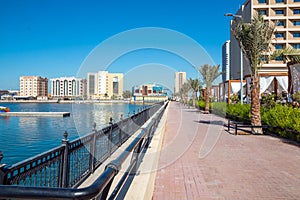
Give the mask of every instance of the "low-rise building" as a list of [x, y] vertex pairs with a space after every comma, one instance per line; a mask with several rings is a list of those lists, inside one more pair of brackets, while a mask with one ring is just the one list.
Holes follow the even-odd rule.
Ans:
[[39, 76], [21, 76], [20, 79], [20, 96], [24, 96], [36, 98], [39, 97], [47, 97], [48, 95], [48, 80], [47, 78], [43, 78]]
[[133, 89], [133, 96], [165, 96], [165, 94], [163, 92], [163, 87], [155, 84], [149, 83], [151, 84], [146, 84], [139, 86], [134, 86]]
[[169, 99], [168, 98], [167, 94], [163, 91], [163, 87], [159, 85], [151, 83], [142, 85], [138, 86], [134, 86], [132, 89], [133, 99], [135, 101], [146, 101], [150, 102], [157, 101], [163, 101], [167, 99]]
[[110, 73], [107, 71], [100, 71], [96, 73], [88, 73], [87, 76], [87, 97], [90, 99], [120, 99], [124, 97], [122, 97], [124, 86], [124, 74], [122, 73]]
[[86, 79], [79, 78], [73, 77], [62, 77], [58, 78], [53, 78], [50, 80], [51, 84], [51, 96], [54, 98], [70, 98], [85, 97], [86, 95]]

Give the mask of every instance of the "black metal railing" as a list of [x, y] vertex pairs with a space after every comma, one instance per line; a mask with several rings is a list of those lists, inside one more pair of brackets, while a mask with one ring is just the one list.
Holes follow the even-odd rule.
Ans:
[[[5, 185], [14, 185], [40, 187], [47, 187], [70, 188], [78, 186], [83, 181], [113, 153], [134, 133], [163, 105], [163, 103], [159, 103], [143, 110], [142, 109], [127, 118], [113, 124], [111, 118], [110, 125], [100, 130], [96, 130], [96, 124], [94, 124], [93, 132], [83, 137], [70, 142], [68, 139], [68, 134], [66, 131], [63, 135], [62, 145], [41, 154], [18, 163], [11, 166], [0, 165], [0, 184]], [[1, 152], [0, 159], [0, 163], [3, 156]]]
[[[104, 171], [90, 186], [83, 188], [66, 188], [44, 187], [13, 186], [9, 185], [0, 185], [0, 198], [29, 199], [108, 199], [113, 199], [117, 197], [119, 192], [123, 186], [125, 182], [130, 175], [135, 173], [142, 157], [141, 152], [145, 152], [153, 136], [155, 130], [168, 104], [167, 102], [164, 106], [159, 109], [156, 108], [158, 111], [151, 119], [149, 123], [144, 127], [139, 129], [136, 136], [133, 140], [126, 148], [116, 159], [112, 161], [106, 166]], [[108, 198], [111, 185], [116, 175], [120, 170], [123, 163], [130, 155], [132, 155], [130, 163], [125, 173], [117, 183], [115, 187]], [[64, 159], [64, 156], [60, 156], [60, 159]], [[109, 127], [113, 130], [113, 125]], [[142, 120], [138, 122], [142, 123]], [[69, 149], [65, 148], [64, 150]]]

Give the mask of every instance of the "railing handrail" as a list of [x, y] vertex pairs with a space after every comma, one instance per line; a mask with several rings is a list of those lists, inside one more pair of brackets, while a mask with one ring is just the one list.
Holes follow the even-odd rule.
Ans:
[[109, 183], [109, 182], [117, 173], [117, 171], [111, 167], [107, 167], [103, 173], [96, 179], [94, 183], [87, 187], [83, 188], [59, 188], [37, 187], [16, 186], [12, 185], [0, 185], [0, 193], [1, 198], [17, 198], [28, 199], [26, 198], [35, 199], [47, 199], [51, 200], [66, 199], [89, 199], [94, 197], [101, 193]]
[[[91, 185], [84, 188], [60, 188], [38, 187], [32, 187], [9, 185], [0, 185], [0, 198], [20, 198], [24, 199], [28, 198], [33, 199], [51, 199], [55, 200], [62, 199], [90, 199], [95, 197], [101, 194], [101, 199], [106, 199], [111, 184], [113, 179], [120, 169], [122, 164], [132, 151], [138, 147], [144, 139], [148, 132], [155, 124], [160, 118], [167, 105], [167, 103], [160, 108], [159, 112], [156, 112], [156, 116], [152, 118], [149, 124], [144, 128], [140, 128], [139, 131], [138, 136], [127, 146], [125, 151], [119, 155], [116, 159], [108, 163], [104, 171]], [[137, 162], [137, 160], [134, 161]]]
[[61, 145], [56, 147], [55, 147], [49, 150], [47, 150], [47, 151], [31, 157], [22, 161], [16, 163], [9, 166], [6, 166], [6, 169], [8, 169], [12, 170], [16, 168], [16, 167], [25, 166], [31, 161], [38, 160], [43, 157], [44, 157], [48, 154], [50, 154], [56, 151], [62, 150], [63, 148], [63, 146]]

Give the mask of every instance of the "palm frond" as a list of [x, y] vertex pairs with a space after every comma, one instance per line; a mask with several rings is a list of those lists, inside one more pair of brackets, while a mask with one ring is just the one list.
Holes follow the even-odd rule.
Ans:
[[221, 75], [222, 72], [220, 72], [220, 65], [211, 66], [207, 64], [206, 64], [202, 66], [198, 69], [198, 70], [202, 76], [205, 83], [208, 88], [212, 87], [212, 84], [215, 79], [220, 75]]
[[262, 63], [262, 55], [270, 52], [270, 45], [272, 37], [274, 32], [275, 26], [273, 22], [264, 21], [263, 16], [259, 15], [253, 17], [251, 23], [247, 23], [241, 22], [237, 23], [233, 31], [234, 35], [240, 43], [240, 45], [245, 55], [249, 61], [252, 73], [255, 73]]
[[286, 63], [287, 62], [295, 64], [296, 63], [300, 63], [300, 51], [291, 47], [287, 47], [287, 48], [275, 50], [271, 55], [271, 58], [274, 59], [278, 57], [282, 57], [284, 62]]

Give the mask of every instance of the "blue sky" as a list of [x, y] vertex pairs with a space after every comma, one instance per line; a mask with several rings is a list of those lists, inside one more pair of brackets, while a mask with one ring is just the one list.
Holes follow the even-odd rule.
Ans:
[[[63, 76], [77, 76], [93, 51], [111, 38], [126, 31], [148, 27], [157, 27], [177, 32], [185, 36], [189, 40], [193, 40], [203, 47], [215, 64], [221, 64], [221, 47], [224, 42], [229, 39], [229, 24], [230, 18], [224, 17], [224, 13], [235, 13], [244, 0], [219, 0], [211, 1], [189, 0], [182, 1], [166, 0], [150, 0], [146, 1], [136, 0], [118, 1], [112, 0], [108, 1], [76, 0], [69, 1], [65, 0], [0, 0], [0, 89], [19, 89], [19, 77], [25, 75], [39, 75], [50, 79]], [[147, 48], [128, 52], [111, 61], [109, 66], [100, 66], [101, 61], [92, 65], [97, 68], [105, 67], [109, 71], [126, 73], [131, 80], [125, 83], [125, 90], [135, 84], [140, 84], [151, 76], [153, 81], [171, 87], [173, 79], [172, 73], [179, 70], [184, 71], [190, 71], [187, 76], [197, 76], [189, 62], [174, 53], [159, 49], [151, 49]], [[163, 37], [153, 38], [153, 42], [159, 44], [164, 41]], [[180, 42], [171, 44], [180, 47], [186, 44]], [[136, 69], [137, 75], [131, 74]], [[137, 72], [142, 68], [143, 73]], [[186, 45], [187, 51], [191, 48]], [[103, 60], [100, 55], [99, 60]]]

